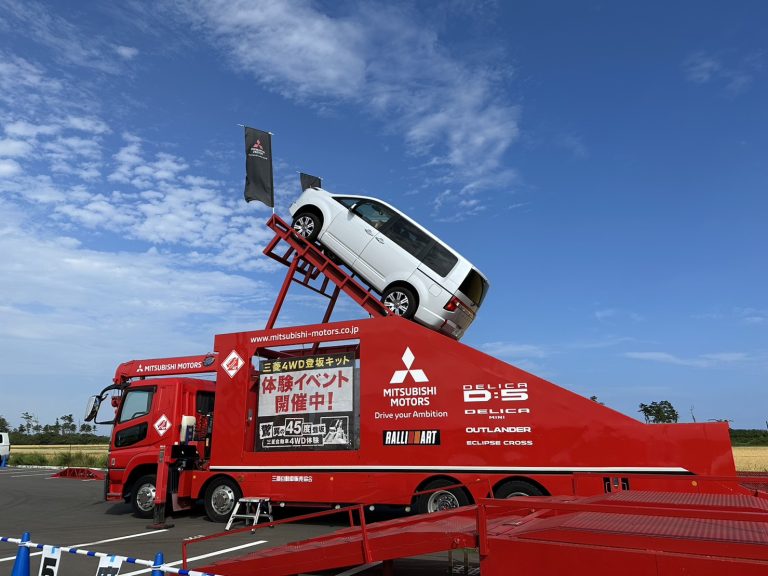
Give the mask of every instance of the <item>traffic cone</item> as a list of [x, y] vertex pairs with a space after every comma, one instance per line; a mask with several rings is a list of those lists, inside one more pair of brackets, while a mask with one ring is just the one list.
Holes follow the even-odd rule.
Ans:
[[[18, 549], [11, 576], [30, 576], [30, 552], [28, 547], [20, 543]], [[26, 531], [22, 536], [21, 541], [22, 543], [30, 541], [30, 534]]]
[[151, 576], [165, 576], [163, 571], [158, 568], [164, 564], [164, 556], [162, 552], [158, 552], [155, 556], [153, 567], [152, 571]]

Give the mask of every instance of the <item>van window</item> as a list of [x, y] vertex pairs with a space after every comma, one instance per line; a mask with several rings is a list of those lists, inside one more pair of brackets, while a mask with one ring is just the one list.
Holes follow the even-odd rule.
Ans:
[[447, 276], [456, 264], [459, 258], [438, 242], [434, 242], [432, 246], [428, 251], [423, 260], [423, 263], [443, 277]]
[[364, 220], [377, 229], [382, 228], [395, 214], [392, 210], [377, 202], [369, 200], [363, 200], [356, 204], [353, 211]]
[[472, 269], [461, 284], [459, 290], [465, 295], [479, 308], [488, 290], [488, 284], [476, 270]]
[[143, 416], [149, 413], [152, 401], [153, 389], [138, 389], [128, 391], [122, 406], [121, 413], [118, 422], [120, 423]]
[[429, 245], [432, 241], [428, 236], [417, 227], [403, 218], [396, 218], [388, 229], [384, 230], [383, 233], [385, 235], [416, 258], [420, 258]]
[[351, 209], [354, 204], [361, 200], [360, 198], [352, 197], [340, 197], [334, 196], [333, 198], [338, 202], [345, 206], [346, 208]]

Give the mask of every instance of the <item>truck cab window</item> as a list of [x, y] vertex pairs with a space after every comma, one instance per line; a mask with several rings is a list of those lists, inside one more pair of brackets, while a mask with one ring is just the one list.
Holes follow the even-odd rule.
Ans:
[[119, 418], [117, 423], [122, 423], [148, 414], [152, 403], [153, 389], [137, 389], [135, 390], [129, 390], [124, 400]]

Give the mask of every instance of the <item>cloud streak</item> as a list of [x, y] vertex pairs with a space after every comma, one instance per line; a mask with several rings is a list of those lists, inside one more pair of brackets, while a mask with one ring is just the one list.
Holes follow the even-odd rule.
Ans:
[[501, 172], [502, 158], [518, 136], [519, 108], [506, 99], [498, 63], [471, 65], [451, 56], [441, 44], [436, 32], [416, 13], [403, 7], [360, 5], [344, 16], [330, 17], [310, 2], [277, 3], [273, 2], [185, 2], [183, 14], [206, 32], [213, 43], [224, 48], [234, 67], [250, 74], [265, 86], [287, 97], [312, 106], [333, 106], [337, 103], [354, 103], [383, 121], [393, 133], [402, 134], [411, 153], [443, 171], [445, 182], [458, 178], [465, 184], [494, 172]]

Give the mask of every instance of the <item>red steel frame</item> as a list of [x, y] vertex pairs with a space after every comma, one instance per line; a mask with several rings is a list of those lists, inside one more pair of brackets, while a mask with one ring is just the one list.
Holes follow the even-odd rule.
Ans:
[[[768, 499], [726, 494], [714, 499], [699, 495], [697, 503], [691, 501], [690, 495], [644, 492], [632, 504], [621, 501], [621, 494], [600, 495], [587, 498], [516, 498], [508, 500], [481, 499], [474, 507], [344, 529], [329, 535], [253, 553], [245, 557], [223, 561], [201, 569], [236, 576], [259, 572], [274, 575], [311, 572], [380, 561], [384, 562], [385, 573], [392, 573], [392, 561], [399, 558], [461, 548], [475, 548], [479, 551], [481, 573], [492, 575], [508, 574], [512, 570], [520, 576], [541, 576], [555, 574], [613, 575], [619, 567], [623, 576], [694, 574], [701, 576], [741, 575], [754, 576], [765, 574], [768, 569]], [[704, 482], [720, 483], [722, 479], [701, 477]], [[357, 506], [348, 508], [352, 527], [352, 510], [362, 510]], [[261, 528], [285, 522], [257, 525]], [[300, 517], [305, 519], [328, 513]], [[182, 555], [186, 558], [185, 542]]]
[[[319, 248], [294, 232], [292, 227], [274, 213], [266, 225], [276, 233], [274, 237], [263, 250], [264, 254], [289, 268], [277, 297], [276, 301], [267, 323], [266, 329], [273, 328], [292, 282], [296, 282], [313, 291], [330, 299], [321, 323], [329, 321], [339, 294], [343, 291], [373, 317], [391, 314], [370, 287], [364, 287], [359, 279], [355, 279], [353, 275], [349, 275], [336, 264]], [[288, 245], [281, 253], [276, 251], [281, 242]]]

